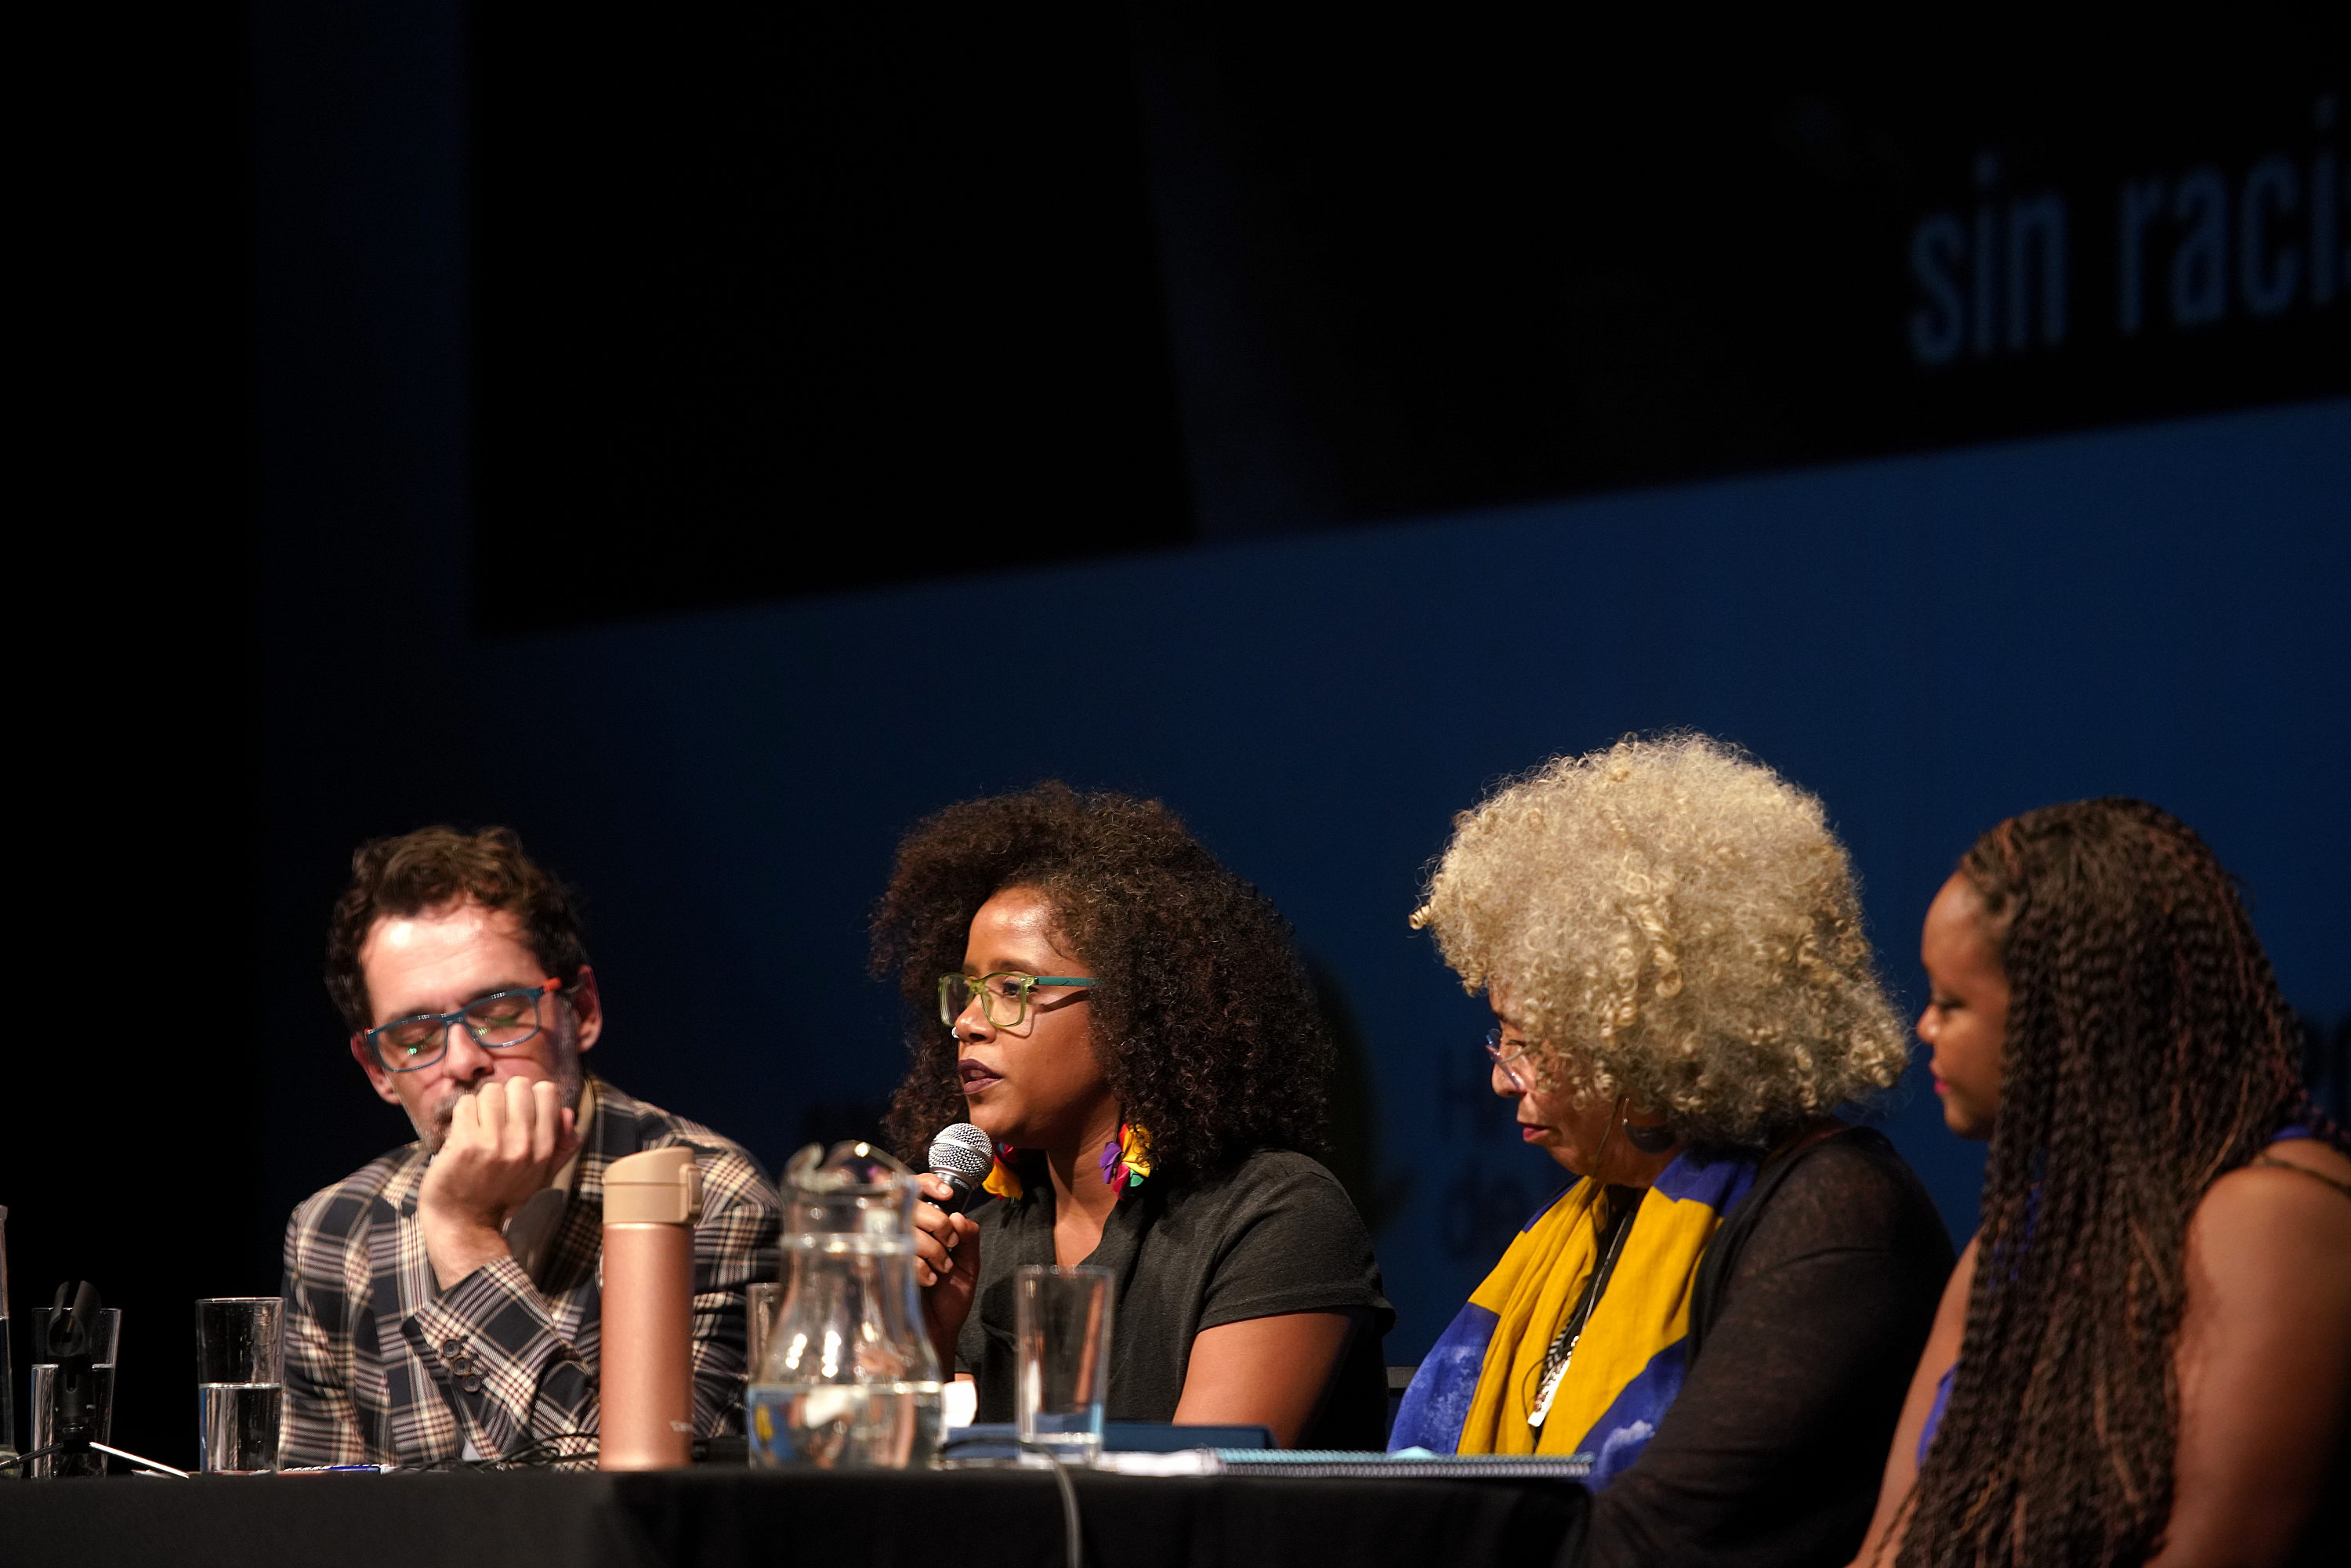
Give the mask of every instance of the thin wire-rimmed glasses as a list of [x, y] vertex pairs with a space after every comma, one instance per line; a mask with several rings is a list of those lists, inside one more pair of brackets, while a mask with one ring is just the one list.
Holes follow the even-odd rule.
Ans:
[[476, 998], [458, 1010], [444, 1014], [423, 1013], [399, 1019], [363, 1032], [376, 1058], [388, 1072], [415, 1071], [437, 1062], [445, 1053], [449, 1029], [459, 1024], [485, 1049], [502, 1050], [523, 1044], [540, 1031], [540, 1003], [560, 992], [563, 982], [552, 977], [535, 987], [500, 991]]
[[942, 975], [938, 983], [941, 1021], [951, 1028], [977, 997], [987, 1022], [998, 1029], [1018, 1028], [1029, 1011], [1030, 992], [1035, 987], [1087, 988], [1096, 983], [1092, 977], [1034, 976], [1016, 971], [1002, 971], [975, 977], [960, 974]]
[[1488, 1030], [1484, 1043], [1486, 1051], [1495, 1065], [1499, 1068], [1512, 1085], [1522, 1092], [1532, 1092], [1534, 1086], [1529, 1080], [1531, 1072], [1523, 1073], [1518, 1064], [1523, 1060], [1527, 1049], [1524, 1043], [1514, 1044], [1506, 1051], [1503, 1045], [1501, 1029], [1498, 1026]]

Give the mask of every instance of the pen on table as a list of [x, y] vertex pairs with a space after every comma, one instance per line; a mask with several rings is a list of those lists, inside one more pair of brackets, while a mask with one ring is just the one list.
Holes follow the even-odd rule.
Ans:
[[376, 1474], [388, 1473], [397, 1467], [387, 1464], [362, 1463], [318, 1467], [290, 1467], [277, 1472], [283, 1475], [351, 1473]]

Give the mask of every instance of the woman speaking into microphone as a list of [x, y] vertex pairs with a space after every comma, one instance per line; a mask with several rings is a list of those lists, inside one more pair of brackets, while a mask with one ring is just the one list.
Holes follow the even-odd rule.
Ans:
[[[1014, 1271], [1023, 1264], [1089, 1264], [1110, 1272], [1116, 1306], [1106, 1414], [1111, 1419], [1265, 1426], [1286, 1446], [1378, 1448], [1385, 1409], [1381, 1340], [1393, 1320], [1364, 1226], [1343, 1189], [1316, 1159], [1332, 1052], [1285, 924], [1264, 897], [1216, 862], [1160, 803], [1046, 785], [953, 806], [923, 821], [906, 836], [873, 922], [874, 967], [900, 979], [914, 1061], [889, 1113], [890, 1137], [917, 1162], [944, 1126], [968, 1121], [987, 1135], [997, 1156], [982, 1200], [967, 1215], [917, 1208], [919, 1268], [928, 1323], [943, 1361], [977, 1381], [978, 1419], [1008, 1422], [1014, 1414]], [[926, 1189], [944, 1203], [952, 1189], [934, 1176]]]

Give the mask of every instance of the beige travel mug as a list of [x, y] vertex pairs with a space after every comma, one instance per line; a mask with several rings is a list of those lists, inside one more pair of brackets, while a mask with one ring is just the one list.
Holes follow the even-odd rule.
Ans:
[[691, 1354], [694, 1223], [700, 1206], [700, 1179], [689, 1148], [673, 1146], [627, 1156], [608, 1166], [604, 1179], [600, 1396], [599, 1468], [610, 1471], [685, 1467], [691, 1458], [693, 1383]]

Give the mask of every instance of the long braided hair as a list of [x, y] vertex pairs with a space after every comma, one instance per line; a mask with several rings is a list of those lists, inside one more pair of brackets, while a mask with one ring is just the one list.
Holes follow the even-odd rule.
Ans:
[[2140, 800], [2106, 798], [2051, 807], [2008, 820], [1978, 840], [1959, 868], [1978, 892], [2011, 988], [1999, 1108], [1990, 1148], [1974, 1281], [1949, 1400], [1911, 1497], [1900, 1564], [2135, 1563], [2156, 1551], [2170, 1511], [2179, 1403], [2173, 1359], [2185, 1296], [2183, 1253], [2189, 1222], [2210, 1185], [2258, 1153], [2302, 1103], [2297, 1031], [2232, 880], [2195, 831]]

